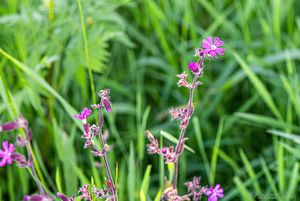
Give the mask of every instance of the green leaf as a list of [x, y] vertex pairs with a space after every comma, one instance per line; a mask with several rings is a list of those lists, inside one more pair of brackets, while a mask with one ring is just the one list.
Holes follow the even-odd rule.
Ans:
[[[161, 130], [160, 133], [161, 135], [170, 141], [176, 144], [178, 143], [178, 139], [173, 136], [173, 135], [165, 131]], [[191, 153], [195, 153], [195, 151], [193, 149], [186, 145], [184, 145], [184, 148], [191, 152]]]

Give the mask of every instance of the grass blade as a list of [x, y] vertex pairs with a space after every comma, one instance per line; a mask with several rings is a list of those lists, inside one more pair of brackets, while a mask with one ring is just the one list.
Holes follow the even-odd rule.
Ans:
[[211, 184], [215, 183], [215, 177], [217, 165], [217, 161], [219, 152], [219, 148], [221, 143], [221, 139], [223, 131], [224, 118], [222, 118], [219, 124], [218, 130], [215, 142], [213, 149], [212, 157], [211, 162], [211, 169], [210, 180], [209, 178], [210, 184]]
[[272, 97], [263, 83], [258, 77], [251, 69], [241, 57], [235, 52], [233, 52], [233, 54], [235, 58], [243, 69], [253, 85], [262, 98], [266, 104], [277, 118], [279, 119], [283, 119], [281, 115], [272, 98]]

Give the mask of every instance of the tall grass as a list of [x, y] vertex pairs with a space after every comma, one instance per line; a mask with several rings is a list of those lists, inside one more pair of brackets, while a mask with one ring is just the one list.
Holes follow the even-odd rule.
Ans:
[[[206, 70], [205, 85], [195, 95], [195, 105], [199, 105], [192, 120], [193, 126], [187, 130], [188, 146], [196, 153], [186, 152], [180, 162], [182, 164], [179, 185], [194, 175], [202, 175], [203, 183], [222, 183], [225, 191], [225, 200], [251, 200], [271, 196], [282, 201], [299, 199], [299, 164], [300, 102], [299, 79], [300, 39], [299, 2], [295, 0], [254, 1], [246, 0], [237, 1], [173, 0], [134, 1], [130, 0], [77, 1], [62, 1], [4, 0], [0, 4], [0, 122], [11, 120], [17, 111], [21, 112], [29, 121], [33, 131], [35, 151], [42, 181], [52, 192], [61, 191], [71, 195], [80, 184], [92, 182], [88, 175], [92, 175], [96, 185], [103, 184], [103, 171], [98, 172], [91, 155], [81, 151], [82, 141], [78, 132], [80, 126], [72, 117], [81, 106], [93, 102], [93, 92], [107, 87], [112, 89], [113, 114], [106, 117], [105, 124], [111, 135], [109, 143], [114, 145], [114, 153], [110, 152], [110, 164], [118, 160], [119, 200], [154, 200], [158, 192], [163, 189], [163, 180], [166, 172], [163, 168], [161, 159], [147, 157], [143, 133], [146, 127], [156, 133], [167, 130], [176, 135], [176, 129], [167, 116], [168, 105], [177, 105], [183, 102], [186, 92], [177, 90], [175, 74], [184, 70], [195, 45], [199, 45], [201, 38], [210, 35], [220, 36], [225, 42], [227, 53], [219, 62], [212, 62]], [[0, 200], [20, 200], [24, 194], [33, 193], [35, 189], [28, 173], [13, 167], [0, 168]], [[161, 140], [165, 143], [172, 142], [167, 133]], [[8, 134], [0, 139], [14, 139]]]

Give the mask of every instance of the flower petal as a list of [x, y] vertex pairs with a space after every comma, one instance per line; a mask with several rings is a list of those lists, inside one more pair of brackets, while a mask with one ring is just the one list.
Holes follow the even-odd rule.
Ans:
[[15, 148], [13, 144], [10, 144], [9, 147], [8, 151], [12, 153], [15, 151]]
[[214, 191], [216, 191], [220, 188], [220, 184], [216, 184], [215, 189], [214, 187]]
[[218, 48], [215, 50], [217, 54], [222, 55], [224, 54], [225, 48]]
[[206, 191], [205, 194], [206, 195], [208, 196], [212, 194], [213, 192], [211, 188], [212, 188], [211, 186], [210, 189]]
[[209, 53], [211, 57], [216, 57], [216, 51], [210, 51]]
[[6, 165], [6, 157], [4, 157], [0, 162], [0, 167], [2, 167]]
[[218, 197], [213, 195], [209, 197], [208, 200], [209, 201], [218, 201]]
[[225, 42], [221, 40], [217, 37], [215, 37], [214, 40], [214, 45], [218, 47], [223, 45], [224, 43]]
[[207, 49], [208, 47], [209, 49], [212, 44], [212, 37], [211, 36], [203, 40], [202, 44], [202, 48]]
[[223, 198], [224, 196], [224, 194], [222, 193], [216, 195], [220, 198]]
[[2, 144], [3, 149], [5, 152], [8, 148], [8, 141], [3, 141]]

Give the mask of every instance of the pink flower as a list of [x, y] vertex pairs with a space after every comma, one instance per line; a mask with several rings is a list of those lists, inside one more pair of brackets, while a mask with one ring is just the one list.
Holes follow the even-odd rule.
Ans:
[[215, 37], [213, 42], [212, 43], [212, 38], [210, 35], [209, 37], [203, 40], [202, 46], [204, 53], [213, 58], [215, 57], [216, 59], [217, 55], [223, 55], [225, 50], [226, 49], [219, 47], [221, 46], [225, 43], [217, 37]]
[[201, 49], [197, 47], [195, 48], [195, 52], [194, 56], [203, 57], [204, 57], [204, 51]]
[[91, 113], [92, 112], [89, 108], [85, 107], [80, 114], [78, 114], [74, 115], [74, 117], [80, 120], [85, 121], [86, 119]]
[[189, 85], [189, 84], [186, 79], [187, 75], [188, 74], [184, 72], [182, 73], [177, 75], [177, 76], [179, 79], [178, 83], [176, 84], [180, 87], [183, 86], [184, 87], [188, 87]]
[[108, 195], [109, 191], [106, 189], [99, 189], [94, 186], [92, 190], [93, 194], [98, 198], [104, 198], [108, 197]]
[[213, 188], [211, 185], [210, 187], [205, 193], [208, 197], [209, 195], [208, 201], [218, 201], [219, 198], [223, 198], [224, 197], [223, 190], [224, 189], [220, 188], [220, 184], [218, 184]]
[[150, 142], [150, 144], [147, 144], [147, 152], [148, 150], [149, 154], [153, 154], [161, 152], [160, 151], [157, 139], [155, 139], [155, 138], [151, 132], [150, 131], [146, 131], [146, 134]]
[[90, 201], [92, 200], [91, 197], [89, 190], [89, 185], [85, 184], [87, 185], [85, 185], [79, 189], [79, 193], [81, 193], [80, 198], [86, 200]]
[[171, 147], [164, 147], [160, 150], [160, 154], [165, 158], [166, 162], [166, 163], [170, 163], [174, 162], [177, 156], [175, 152], [174, 153], [174, 149], [171, 145]]
[[7, 164], [12, 164], [13, 160], [13, 158], [12, 157], [15, 150], [15, 148], [13, 144], [9, 144], [8, 141], [4, 141], [2, 144], [3, 149], [4, 150], [0, 149], [0, 158], [2, 158], [2, 160], [0, 162], [0, 166], [2, 166], [2, 167], [6, 165]]

